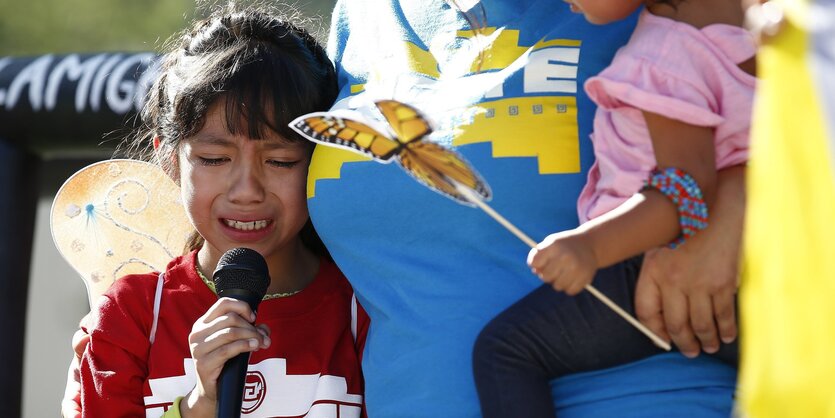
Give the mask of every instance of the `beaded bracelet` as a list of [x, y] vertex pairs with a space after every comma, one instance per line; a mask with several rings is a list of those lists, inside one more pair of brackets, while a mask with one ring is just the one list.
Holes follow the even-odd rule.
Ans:
[[676, 239], [668, 244], [668, 248], [676, 248], [697, 232], [706, 228], [708, 224], [708, 212], [706, 204], [703, 199], [702, 192], [698, 184], [689, 174], [677, 168], [670, 167], [662, 170], [656, 169], [652, 171], [643, 189], [652, 188], [656, 189], [669, 198], [677, 207], [681, 229], [681, 235]]

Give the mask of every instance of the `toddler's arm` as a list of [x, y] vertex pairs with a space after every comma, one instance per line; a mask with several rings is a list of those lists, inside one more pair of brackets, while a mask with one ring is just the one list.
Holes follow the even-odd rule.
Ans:
[[[528, 261], [535, 274], [558, 290], [574, 295], [590, 283], [596, 270], [668, 243], [677, 238], [681, 233], [677, 206], [666, 195], [655, 189], [645, 189], [631, 198], [619, 207], [572, 230], [550, 235], [530, 252]], [[643, 112], [651, 136], [658, 169], [677, 168], [689, 174], [700, 187], [704, 200], [710, 208], [715, 200], [716, 184], [714, 133], [712, 128], [692, 125], [649, 112]]]

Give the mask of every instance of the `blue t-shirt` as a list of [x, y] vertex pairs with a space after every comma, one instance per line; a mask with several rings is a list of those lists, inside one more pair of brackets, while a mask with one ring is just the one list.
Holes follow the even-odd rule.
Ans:
[[[465, 17], [442, 1], [339, 0], [333, 16], [329, 51], [338, 68], [341, 104], [368, 103], [374, 99], [392, 98], [413, 104], [430, 116], [439, 130], [424, 141], [436, 141], [459, 152], [478, 170], [493, 190], [490, 206], [535, 240], [577, 226], [576, 201], [594, 157], [589, 137], [595, 108], [583, 92], [582, 83], [607, 65], [617, 48], [627, 41], [636, 19], [612, 25], [593, 27], [559, 0], [486, 0], [469, 12], [471, 22], [486, 22], [476, 40]], [[480, 411], [472, 377], [471, 354], [475, 337], [493, 316], [541, 284], [525, 264], [529, 248], [479, 209], [464, 206], [421, 185], [394, 164], [381, 164], [345, 150], [319, 146], [314, 154], [309, 173], [308, 202], [314, 224], [334, 258], [351, 283], [372, 320], [363, 359], [368, 411], [370, 417], [477, 417]], [[553, 382], [558, 411], [564, 416], [665, 416], [728, 416], [736, 373], [709, 359], [689, 361], [674, 353], [612, 369], [573, 376]], [[474, 51], [483, 50], [480, 73], [472, 76]]]

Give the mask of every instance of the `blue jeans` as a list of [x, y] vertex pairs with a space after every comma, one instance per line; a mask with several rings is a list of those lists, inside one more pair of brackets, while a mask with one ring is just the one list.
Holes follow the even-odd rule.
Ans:
[[[586, 291], [573, 297], [555, 291], [548, 285], [543, 285], [520, 300], [501, 313], [484, 328], [476, 340], [473, 357], [474, 376], [484, 418], [528, 417], [555, 417], [554, 405], [549, 384], [552, 379], [568, 374], [601, 369], [636, 361], [662, 352], [649, 339]], [[598, 271], [593, 281], [594, 286], [628, 312], [634, 314], [634, 292], [642, 260], [640, 256]], [[736, 365], [737, 347], [734, 343], [721, 349], [715, 356]]]

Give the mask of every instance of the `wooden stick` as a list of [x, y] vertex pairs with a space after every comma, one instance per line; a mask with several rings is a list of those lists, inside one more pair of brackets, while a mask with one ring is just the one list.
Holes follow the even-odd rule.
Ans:
[[[659, 347], [667, 351], [671, 350], [671, 345], [659, 337], [627, 312], [590, 284], [585, 286], [585, 289], [654, 342]], [[470, 189], [460, 184], [455, 184], [458, 191], [465, 195], [469, 200], [480, 208], [531, 248], [535, 248], [537, 243], [489, 206], [478, 196]]]

